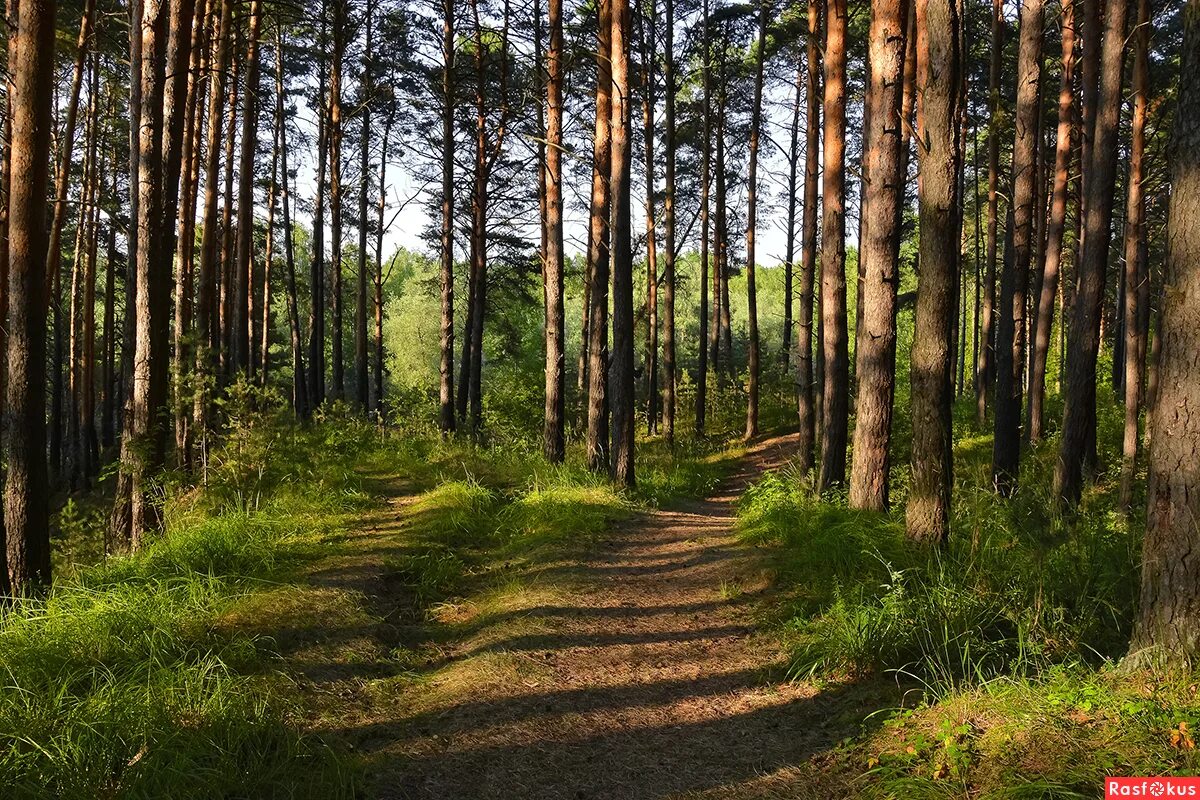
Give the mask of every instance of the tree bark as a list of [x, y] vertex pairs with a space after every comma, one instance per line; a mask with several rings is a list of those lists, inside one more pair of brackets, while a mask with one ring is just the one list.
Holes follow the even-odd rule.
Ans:
[[823, 328], [821, 347], [824, 355], [823, 412], [821, 431], [821, 465], [818, 488], [824, 491], [845, 481], [849, 389], [845, 259], [845, 196], [846, 68], [847, 7], [845, 0], [826, 0], [826, 33], [824, 58], [823, 223], [821, 279], [821, 313]]
[[698, 437], [705, 435], [707, 402], [709, 345], [704, 338], [710, 325], [708, 292], [710, 267], [709, 240], [710, 219], [709, 214], [709, 190], [711, 179], [711, 129], [710, 106], [711, 101], [709, 11], [708, 0], [702, 0], [702, 47], [701, 68], [703, 101], [701, 110], [702, 124], [700, 196], [700, 213], [701, 227], [699, 253], [700, 267], [697, 384], [695, 418], [695, 432]]
[[1115, 175], [1125, 29], [1126, 0], [1110, 0], [1106, 5], [1105, 31], [1102, 47], [1102, 66], [1090, 166], [1085, 187], [1085, 211], [1082, 258], [1079, 264], [1074, 319], [1069, 335], [1064, 393], [1065, 403], [1061, 450], [1055, 472], [1055, 491], [1064, 506], [1073, 507], [1081, 497], [1084, 475], [1084, 464], [1095, 441], [1096, 368], [1101, 316], [1112, 221], [1112, 187]]
[[[374, 58], [373, 47], [373, 20], [376, 5], [373, 1], [367, 3], [365, 24], [366, 28], [360, 103], [361, 124], [358, 220], [358, 267], [356, 280], [354, 343], [355, 359], [354, 382], [354, 401], [358, 409], [365, 413], [370, 405], [367, 307], [368, 303], [368, 196], [370, 184], [370, 111], [375, 91], [373, 80]], [[380, 158], [385, 161], [389, 154], [383, 150]]]
[[757, 219], [757, 173], [763, 98], [764, 68], [767, 43], [767, 31], [771, 10], [768, 0], [760, 0], [761, 6], [757, 45], [757, 52], [749, 147], [746, 248], [747, 252], [746, 271], [747, 287], [749, 352], [748, 357], [748, 397], [745, 436], [748, 440], [758, 435], [759, 429], [760, 375], [760, 343], [757, 306], [755, 264], [755, 238]]
[[1023, 0], [1020, 11], [1016, 118], [1011, 180], [1014, 225], [1012, 257], [1005, 259], [1001, 280], [1000, 311], [995, 354], [997, 371], [992, 470], [995, 489], [1003, 496], [1011, 496], [1018, 484], [1027, 322], [1026, 318], [1028, 279], [1033, 262], [1034, 242], [1034, 209], [1036, 204], [1039, 98], [1043, 28], [1043, 0]]
[[259, 65], [258, 52], [260, 21], [260, 0], [251, 0], [249, 7], [249, 20], [245, 61], [245, 87], [243, 92], [242, 123], [237, 216], [236, 256], [233, 295], [232, 368], [235, 374], [248, 378], [252, 377], [252, 340], [251, 335], [254, 223], [255, 158], [257, 146], [257, 102], [259, 91]]
[[1062, 62], [1053, 182], [1042, 281], [1039, 295], [1030, 377], [1029, 400], [1029, 438], [1032, 443], [1040, 442], [1044, 434], [1046, 379], [1047, 360], [1053, 327], [1055, 301], [1058, 294], [1068, 195], [1073, 123], [1073, 83], [1075, 67], [1075, 45], [1074, 0], [1064, 0], [1062, 14]]
[[799, 470], [805, 475], [812, 471], [815, 461], [817, 408], [814, 394], [815, 378], [812, 352], [814, 335], [812, 330], [817, 249], [818, 191], [820, 116], [819, 96], [820, 89], [819, 0], [808, 0], [807, 9], [806, 111], [805, 130], [804, 203], [802, 230], [800, 310], [797, 348], [798, 404], [799, 435], [797, 445]]
[[281, 190], [281, 210], [284, 235], [284, 253], [286, 276], [287, 311], [289, 322], [293, 367], [293, 405], [298, 418], [303, 421], [308, 420], [311, 410], [310, 395], [304, 361], [302, 332], [300, 323], [290, 198], [290, 176], [288, 166], [288, 151], [285, 106], [285, 90], [283, 66], [283, 53], [284, 43], [281, 20], [276, 17], [275, 61], [276, 101], [275, 124], [280, 156]]
[[988, 201], [987, 224], [987, 266], [984, 284], [981, 328], [980, 333], [981, 345], [976, 380], [977, 423], [981, 428], [986, 424], [988, 397], [994, 377], [994, 359], [995, 355], [994, 322], [998, 234], [999, 129], [1001, 82], [1001, 68], [1004, 43], [1003, 0], [993, 0], [991, 56], [989, 75], [988, 128]]
[[608, 391], [608, 285], [610, 270], [610, 197], [612, 78], [610, 57], [612, 37], [612, 0], [598, 0], [596, 106], [592, 182], [591, 186], [588, 281], [591, 286], [589, 329], [587, 460], [590, 469], [597, 472], [606, 471], [608, 467], [610, 425]]
[[655, 206], [654, 111], [654, 63], [656, 51], [656, 0], [649, 0], [648, 13], [639, 13], [639, 31], [642, 64], [641, 68], [644, 158], [645, 166], [645, 214], [647, 258], [646, 307], [646, 333], [644, 369], [647, 389], [647, 431], [650, 435], [657, 433], [659, 420], [658, 373], [658, 277]]
[[566, 390], [565, 353], [563, 213], [562, 183], [563, 115], [563, 0], [549, 0], [548, 9], [549, 42], [547, 64], [546, 192], [545, 197], [546, 212], [545, 293], [545, 398], [543, 444], [543, 454], [550, 463], [561, 463], [565, 457], [565, 394]]
[[453, 260], [454, 218], [453, 194], [454, 186], [454, 76], [455, 34], [454, 0], [444, 0], [443, 6], [442, 73], [442, 176], [441, 199], [440, 282], [441, 308], [439, 350], [439, 426], [443, 437], [455, 431], [453, 356], [454, 350], [454, 264]]
[[8, 575], [2, 580], [5, 595], [34, 592], [49, 586], [51, 575], [48, 478], [46, 460], [45, 378], [48, 238], [46, 228], [49, 150], [54, 69], [55, 4], [53, 0], [23, 0], [16, 12], [15, 35], [10, 34], [9, 91], [11, 113], [10, 174], [21, 179], [10, 181], [8, 231], [6, 423], [3, 433], [3, 452], [6, 471], [4, 490], [4, 528]]
[[1148, 102], [1148, 57], [1151, 19], [1149, 0], [1138, 0], [1137, 28], [1134, 35], [1133, 88], [1133, 110], [1127, 188], [1124, 281], [1125, 341], [1124, 354], [1124, 395], [1125, 415], [1120, 505], [1127, 512], [1132, 503], [1138, 450], [1139, 420], [1143, 397], [1142, 393], [1145, 349], [1145, 336], [1142, 321], [1146, 314], [1148, 266], [1142, 256], [1141, 244], [1145, 237], [1145, 202], [1143, 189], [1145, 140]]
[[330, 247], [329, 280], [331, 317], [330, 322], [331, 343], [330, 396], [333, 400], [342, 399], [345, 391], [343, 335], [342, 258], [342, 208], [343, 204], [342, 157], [343, 124], [342, 117], [342, 72], [345, 51], [347, 0], [333, 0], [333, 50], [330, 69], [329, 155]]
[[953, 365], [951, 341], [957, 276], [956, 183], [958, 161], [955, 110], [961, 88], [960, 76], [959, 27], [961, 23], [954, 0], [916, 0], [917, 64], [920, 180], [918, 190], [920, 225], [919, 255], [921, 268], [918, 282], [915, 332], [911, 357], [912, 451], [912, 482], [906, 515], [906, 531], [909, 538], [928, 544], [942, 544], [948, 537], [953, 475], [952, 438]]
[[226, 79], [230, 58], [230, 39], [232, 23], [232, 0], [215, 0], [214, 10], [219, 16], [215, 34], [216, 48], [210, 80], [205, 160], [205, 189], [199, 262], [196, 285], [195, 332], [195, 361], [193, 427], [194, 435], [204, 437], [208, 426], [208, 409], [211, 386], [217, 365], [219, 338], [216, 331], [217, 238], [219, 230], [217, 200], [220, 184], [220, 146], [223, 127], [222, 114], [226, 93]]
[[[325, 210], [326, 159], [328, 154], [329, 134], [328, 107], [325, 99], [327, 87], [327, 71], [325, 61], [321, 59], [318, 82], [318, 126], [316, 184], [309, 281], [310, 285], [309, 370], [307, 385], [309, 396], [308, 407], [311, 412], [320, 408], [326, 400], [325, 375], [325, 291], [326, 285], [324, 240]], [[322, 0], [320, 41], [324, 47], [327, 29], [327, 0]]]
[[676, 263], [675, 197], [676, 190], [675, 102], [676, 98], [674, 52], [674, 0], [665, 0], [664, 90], [665, 100], [664, 135], [665, 182], [664, 201], [664, 263], [662, 286], [664, 312], [663, 327], [663, 351], [662, 356], [664, 433], [668, 443], [673, 443], [675, 427], [677, 380], [675, 315]]
[[632, 488], [636, 483], [634, 462], [635, 416], [633, 277], [630, 194], [630, 64], [631, 14], [628, 0], [612, 0], [611, 64], [612, 68], [610, 193], [613, 324], [611, 477], [620, 488]]
[[865, 117], [869, 122], [865, 131], [863, 171], [867, 185], [861, 210], [865, 235], [859, 250], [862, 301], [856, 350], [856, 418], [849, 500], [853, 508], [883, 511], [889, 507], [890, 449], [895, 382], [895, 371], [901, 218], [906, 181], [901, 118], [908, 14], [906, 0], [889, 0], [873, 3], [869, 35], [869, 69]]
[[1200, 546], [1200, 531], [1196, 524], [1200, 511], [1200, 421], [1195, 388], [1200, 377], [1200, 162], [1200, 2], [1189, 0], [1184, 12], [1185, 29], [1171, 160], [1171, 193], [1167, 226], [1167, 252], [1165, 262], [1158, 396], [1151, 412], [1155, 434], [1149, 449], [1147, 530], [1143, 549], [1140, 611], [1130, 649], [1133, 654], [1154, 647], [1153, 657], [1183, 664], [1193, 661], [1200, 644], [1200, 573], [1193, 555]]

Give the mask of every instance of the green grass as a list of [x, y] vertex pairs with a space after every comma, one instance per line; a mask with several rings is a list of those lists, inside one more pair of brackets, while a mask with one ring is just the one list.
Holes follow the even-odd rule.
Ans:
[[[373, 428], [334, 406], [307, 428], [294, 427], [274, 397], [234, 392], [225, 409], [231, 422], [223, 445], [209, 453], [199, 489], [171, 474], [164, 479], [166, 533], [132, 556], [103, 558], [104, 501], [99, 497], [78, 498], [59, 511], [55, 546], [56, 583], [44, 597], [20, 600], [0, 609], [0, 784], [5, 798], [352, 797], [361, 781], [361, 767], [340, 745], [303, 732], [315, 710], [286, 673], [288, 663], [274, 632], [308, 625], [371, 621], [363, 598], [349, 591], [305, 588], [305, 573], [326, 558], [351, 558], [362, 539], [353, 535], [370, 515], [397, 516], [403, 547], [383, 565], [415, 617], [424, 617], [431, 637], [470, 634], [481, 622], [458, 625], [438, 620], [438, 608], [465, 595], [485, 614], [536, 596], [540, 573], [594, 543], [613, 522], [643, 507], [706, 493], [725, 472], [735, 453], [718, 440], [708, 442], [647, 440], [639, 445], [639, 489], [623, 494], [584, 468], [581, 447], [573, 442], [566, 465], [551, 466], [541, 458], [535, 438], [492, 440], [487, 446], [438, 437], [425, 430]], [[399, 485], [409, 496], [392, 513], [381, 501]], [[319, 595], [333, 620], [312, 619], [307, 603]], [[421, 656], [397, 649], [396, 664], [421, 668]], [[376, 657], [348, 650], [337, 657]]]
[[[848, 509], [843, 496], [815, 497], [804, 477], [787, 470], [765, 476], [739, 502], [739, 530], [745, 540], [765, 547], [777, 588], [762, 614], [788, 648], [794, 677], [841, 681], [871, 678], [897, 681], [904, 690], [904, 709], [882, 712], [883, 729], [865, 728], [862, 737], [837, 753], [827, 769], [855, 776], [864, 797], [1095, 797], [1105, 774], [1153, 774], [1196, 770], [1197, 762], [1186, 740], [1173, 746], [1170, 731], [1197, 724], [1196, 675], [1155, 673], [1123, 663], [1136, 609], [1143, 520], [1140, 512], [1127, 519], [1116, 509], [1117, 475], [1101, 474], [1070, 518], [1057, 516], [1051, 486], [1057, 443], [1055, 436], [1023, 456], [1021, 487], [1013, 500], [998, 499], [990, 485], [991, 436], [975, 430], [972, 404], [966, 400], [956, 409], [955, 490], [950, 543], [938, 551], [912, 546], [904, 537], [905, 468], [895, 470], [892, 514], [874, 514]], [[1102, 402], [1100, 429], [1101, 464], [1119, 463], [1120, 409]], [[906, 464], [906, 441], [900, 440], [893, 462]]]

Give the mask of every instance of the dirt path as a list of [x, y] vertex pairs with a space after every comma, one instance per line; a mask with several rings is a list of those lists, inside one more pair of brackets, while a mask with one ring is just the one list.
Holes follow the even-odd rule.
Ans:
[[564, 568], [567, 590], [530, 595], [522, 607], [482, 622], [476, 632], [447, 647], [444, 667], [430, 680], [399, 688], [384, 680], [347, 701], [357, 708], [338, 731], [365, 760], [371, 780], [368, 797], [456, 800], [471, 798], [622, 798], [810, 796], [798, 782], [804, 762], [853, 730], [862, 698], [781, 680], [782, 655], [771, 640], [753, 631], [751, 603], [765, 581], [751, 556], [732, 538], [733, 502], [753, 477], [785, 460], [793, 440], [787, 436], [755, 446], [711, 499], [637, 516], [612, 532], [586, 561]]

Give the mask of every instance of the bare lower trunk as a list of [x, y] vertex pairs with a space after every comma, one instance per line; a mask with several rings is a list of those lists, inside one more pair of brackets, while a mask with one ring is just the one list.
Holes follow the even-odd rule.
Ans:
[[1193, 663], [1200, 645], [1200, 572], [1193, 556], [1200, 544], [1196, 522], [1200, 512], [1200, 415], [1196, 408], [1198, 334], [1200, 330], [1200, 105], [1200, 2], [1190, 0], [1184, 12], [1185, 30], [1171, 163], [1171, 194], [1167, 228], [1167, 253], [1164, 265], [1164, 297], [1159, 395], [1151, 411], [1154, 429], [1171, 433], [1154, 437], [1148, 457], [1148, 516], [1143, 558], [1139, 617], [1130, 647], [1132, 652], [1154, 647], [1153, 657], [1183, 664]]
[[999, 127], [1001, 70], [1004, 34], [1004, 22], [1002, 0], [993, 0], [991, 56], [989, 76], [988, 127], [988, 201], [987, 224], [987, 267], [984, 283], [980, 333], [981, 345], [976, 381], [977, 422], [981, 428], [986, 424], [988, 398], [994, 376], [994, 321], [998, 234]]
[[1055, 301], [1060, 291], [1060, 273], [1065, 226], [1072, 139], [1072, 110], [1075, 55], [1074, 0], [1067, 0], [1063, 3], [1062, 32], [1062, 62], [1053, 182], [1041, 288], [1037, 300], [1037, 322], [1032, 344], [1033, 358], [1031, 363], [1029, 393], [1029, 438], [1034, 444], [1042, 440], [1044, 427], [1047, 359], [1053, 330]]
[[1096, 415], [1096, 366], [1100, 335], [1100, 323], [1110, 240], [1113, 202], [1111, 188], [1115, 175], [1125, 28], [1126, 0], [1110, 0], [1106, 5], [1106, 25], [1102, 48], [1102, 68], [1090, 168], [1085, 190], [1084, 245], [1079, 265], [1074, 319], [1069, 335], [1064, 393], [1065, 406], [1061, 447], [1055, 474], [1055, 491], [1064, 505], [1070, 507], [1077, 503], [1082, 493], [1085, 461], [1094, 450]]
[[546, 315], [545, 348], [545, 398], [543, 444], [544, 457], [552, 463], [561, 463], [565, 457], [565, 396], [566, 392], [564, 290], [562, 143], [563, 99], [563, 13], [562, 0], [549, 0], [548, 16], [549, 32], [547, 98], [546, 217], [545, 289]]
[[815, 465], [817, 407], [814, 395], [815, 379], [813, 359], [813, 331], [814, 291], [817, 251], [818, 190], [820, 115], [819, 15], [818, 0], [808, 0], [807, 13], [808, 28], [806, 72], [806, 146], [804, 172], [804, 207], [802, 228], [801, 277], [799, 327], [797, 334], [797, 366], [799, 434], [797, 447], [799, 468], [802, 474], [809, 474]]
[[849, 390], [845, 258], [845, 205], [846, 61], [847, 9], [845, 0], [826, 0], [826, 32], [824, 61], [823, 224], [821, 280], [821, 313], [823, 328], [821, 347], [824, 355], [823, 412], [821, 431], [821, 467], [818, 485], [821, 492], [845, 481]]
[[608, 470], [609, 436], [608, 373], [608, 289], [610, 252], [609, 227], [610, 196], [608, 183], [611, 160], [610, 126], [612, 85], [610, 64], [612, 12], [611, 0], [598, 0], [596, 108], [589, 238], [588, 277], [591, 288], [589, 328], [587, 445], [587, 459], [590, 470], [599, 472]]
[[1146, 313], [1148, 266], [1143, 258], [1141, 243], [1145, 237], [1145, 204], [1142, 184], [1144, 173], [1145, 129], [1147, 116], [1148, 62], [1150, 14], [1149, 0], [1138, 0], [1138, 18], [1134, 41], [1135, 51], [1133, 69], [1133, 113], [1127, 187], [1124, 279], [1125, 342], [1124, 353], [1124, 393], [1125, 415], [1120, 503], [1123, 509], [1128, 510], [1132, 503], [1138, 450], [1138, 425], [1141, 408], [1145, 347], [1144, 330], [1142, 320]]
[[873, 4], [869, 37], [869, 62], [864, 161], [864, 178], [869, 184], [861, 211], [866, 236], [859, 246], [862, 304], [856, 349], [856, 418], [849, 500], [852, 507], [880, 511], [889, 507], [890, 450], [895, 379], [897, 324], [896, 312], [902, 208], [905, 182], [901, 127], [897, 122], [901, 113], [906, 46], [907, 0], [890, 0]]
[[1011, 496], [1018, 482], [1025, 359], [1028, 276], [1033, 262], [1034, 243], [1034, 211], [1036, 198], [1040, 69], [1043, 32], [1043, 8], [1041, 0], [1023, 0], [1021, 7], [1017, 77], [1016, 139], [1014, 143], [1012, 166], [1013, 246], [1012, 258], [1006, 257], [1001, 278], [1000, 313], [995, 353], [997, 373], [992, 473], [996, 490], [1003, 496]]
[[917, 292], [916, 325], [911, 359], [912, 447], [912, 482], [906, 516], [906, 533], [911, 539], [928, 544], [942, 544], [949, 534], [951, 491], [953, 483], [952, 437], [953, 364], [950, 339], [958, 265], [958, 244], [955, 226], [957, 160], [955, 118], [960, 83], [961, 55], [958, 49], [960, 20], [954, 0], [916, 0], [918, 117], [920, 121], [919, 140], [927, 144], [918, 148], [921, 177], [918, 192], [920, 223], [920, 273]]
[[634, 452], [635, 418], [633, 277], [630, 194], [630, 67], [629, 63], [631, 16], [628, 0], [612, 0], [612, 25], [611, 56], [612, 72], [610, 189], [613, 326], [611, 475], [617, 486], [631, 489], [635, 484]]

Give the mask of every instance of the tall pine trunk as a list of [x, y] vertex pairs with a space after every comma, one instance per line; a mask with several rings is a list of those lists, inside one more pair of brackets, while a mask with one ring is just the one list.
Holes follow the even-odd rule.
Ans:
[[1036, 328], [1033, 339], [1029, 391], [1029, 438], [1032, 443], [1040, 442], [1044, 434], [1047, 361], [1053, 329], [1055, 302], [1060, 290], [1060, 277], [1068, 195], [1073, 123], [1073, 84], [1075, 65], [1075, 47], [1074, 0], [1064, 0], [1062, 12], [1062, 37], [1061, 76], [1053, 176], [1041, 287], [1037, 300]]
[[565, 408], [566, 374], [564, 291], [563, 204], [562, 146], [563, 142], [563, 11], [562, 0], [548, 0], [549, 43], [547, 65], [547, 99], [545, 223], [546, 243], [544, 272], [545, 282], [545, 396], [543, 442], [543, 455], [552, 463], [561, 463], [565, 457]]
[[817, 406], [815, 396], [815, 376], [813, 360], [813, 321], [817, 247], [819, 145], [820, 127], [820, 82], [819, 9], [818, 0], [808, 0], [807, 11], [806, 110], [805, 133], [804, 204], [802, 232], [800, 309], [797, 337], [797, 364], [799, 436], [797, 445], [799, 470], [806, 475], [813, 469], [815, 462]]
[[824, 60], [823, 220], [821, 279], [821, 314], [823, 330], [821, 345], [824, 361], [821, 438], [821, 465], [818, 487], [822, 492], [845, 481], [848, 422], [849, 379], [845, 260], [846, 46], [848, 25], [846, 0], [826, 0], [826, 29]]
[[996, 273], [998, 253], [999, 137], [1002, 56], [1004, 45], [1004, 22], [1002, 0], [993, 0], [991, 55], [989, 74], [988, 127], [988, 201], [987, 224], [987, 266], [984, 280], [980, 335], [981, 342], [976, 378], [977, 423], [982, 428], [986, 423], [988, 399], [995, 374], [994, 362], [995, 354], [994, 320], [996, 301]]
[[1105, 9], [1105, 28], [1101, 52], [1101, 70], [1090, 162], [1085, 167], [1083, 242], [1082, 257], [1079, 264], [1073, 323], [1069, 332], [1064, 392], [1065, 403], [1061, 445], [1055, 472], [1055, 492], [1065, 506], [1074, 507], [1082, 493], [1085, 463], [1094, 450], [1096, 415], [1097, 356], [1100, 339], [1100, 325], [1111, 232], [1113, 194], [1111, 190], [1115, 176], [1125, 29], [1126, 0], [1108, 0]]
[[635, 428], [633, 270], [631, 225], [631, 194], [630, 190], [631, 152], [630, 64], [631, 14], [628, 0], [612, 0], [611, 67], [612, 71], [610, 188], [613, 327], [613, 352], [611, 396], [612, 416], [611, 476], [619, 487], [632, 488], [635, 484], [634, 450]]
[[869, 65], [863, 171], [866, 187], [861, 213], [865, 238], [860, 242], [861, 310], [856, 349], [856, 418], [849, 500], [852, 507], [881, 511], [889, 508], [890, 449], [895, 379], [901, 217], [906, 180], [901, 119], [908, 17], [906, 0], [888, 0], [873, 4], [869, 36]]
[[45, 375], [47, 298], [47, 220], [48, 166], [54, 72], [55, 0], [22, 0], [10, 37], [8, 70], [11, 123], [9, 175], [20, 178], [9, 182], [8, 251], [6, 381], [5, 389], [6, 423], [3, 432], [3, 458], [6, 468], [3, 511], [7, 572], [0, 582], [5, 595], [25, 593], [49, 586], [51, 575], [48, 478], [45, 453], [46, 437]]
[[610, 199], [612, 75], [610, 58], [612, 35], [612, 0], [598, 0], [596, 107], [590, 210], [588, 281], [591, 287], [589, 327], [588, 377], [587, 459], [590, 470], [600, 472], [608, 469], [610, 423], [608, 389], [608, 307], [610, 264]]
[[920, 179], [918, 190], [920, 275], [918, 279], [916, 321], [911, 359], [912, 481], [906, 515], [906, 532], [910, 539], [929, 544], [941, 544], [948, 536], [953, 473], [952, 444], [953, 363], [952, 334], [958, 264], [958, 235], [955, 227], [958, 161], [955, 111], [961, 86], [960, 20], [955, 0], [916, 0], [918, 128]]
[[771, 7], [767, 0], [760, 0], [761, 5], [757, 45], [757, 51], [749, 146], [746, 247], [747, 254], [746, 261], [749, 348], [748, 363], [748, 396], [745, 438], [749, 439], [758, 435], [759, 423], [760, 381], [760, 342], [757, 305], [755, 263], [755, 239], [757, 220], [757, 174], [759, 147], [761, 133], [765, 55], [767, 43], [767, 27], [769, 23]]
[[1162, 334], [1158, 394], [1151, 411], [1154, 431], [1170, 431], [1169, 435], [1155, 435], [1150, 446], [1148, 480], [1148, 520], [1143, 550], [1140, 611], [1130, 648], [1133, 652], [1154, 647], [1154, 658], [1193, 664], [1200, 645], [1200, 563], [1191, 557], [1200, 545], [1200, 531], [1195, 523], [1200, 514], [1200, 414], [1196, 410], [1200, 321], [1200, 0], [1189, 0], [1184, 13], [1185, 28], [1170, 169], [1172, 187], [1167, 225], [1167, 252], [1164, 267], [1164, 302], [1159, 330]]
[[1020, 16], [1015, 137], [1012, 162], [1013, 254], [1005, 259], [1002, 277], [995, 356], [997, 371], [992, 474], [996, 490], [1003, 496], [1011, 496], [1018, 482], [1027, 323], [1026, 319], [1028, 280], [1034, 253], [1034, 210], [1036, 205], [1039, 98], [1043, 20], [1042, 0], [1022, 0]]

